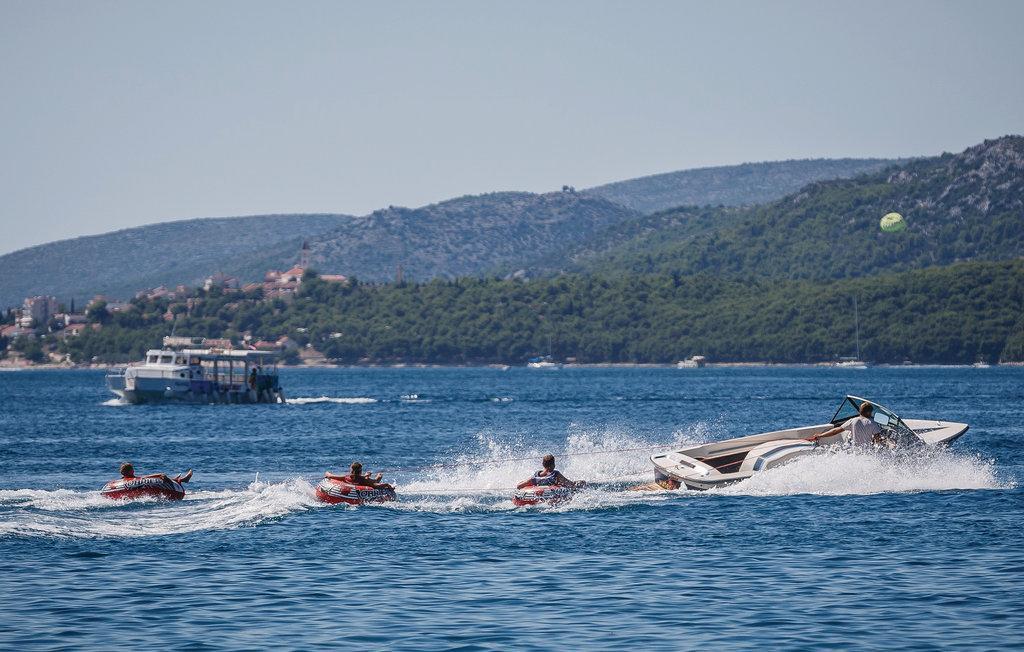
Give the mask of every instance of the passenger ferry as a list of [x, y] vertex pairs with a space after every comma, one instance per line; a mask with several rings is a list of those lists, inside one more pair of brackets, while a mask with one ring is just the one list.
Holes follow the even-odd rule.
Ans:
[[204, 338], [170, 337], [163, 338], [163, 348], [148, 350], [144, 361], [109, 370], [106, 377], [107, 384], [111, 391], [124, 401], [132, 404], [168, 402], [219, 403], [285, 403], [285, 398], [278, 379], [276, 352], [245, 350], [211, 346]]

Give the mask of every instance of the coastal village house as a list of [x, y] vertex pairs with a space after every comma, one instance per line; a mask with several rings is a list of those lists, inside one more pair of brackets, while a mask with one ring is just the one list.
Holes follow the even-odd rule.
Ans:
[[[58, 339], [78, 337], [87, 330], [99, 330], [103, 326], [99, 323], [89, 323], [85, 314], [62, 312], [54, 296], [34, 296], [24, 299], [21, 310], [14, 310], [13, 323], [0, 325], [0, 335], [8, 344], [18, 338], [34, 338], [51, 332]], [[251, 283], [241, 287], [237, 277], [218, 272], [205, 279], [201, 287], [207, 291], [217, 287], [225, 293], [262, 290], [264, 300], [292, 298], [301, 286], [303, 278], [310, 266], [310, 249], [308, 243], [303, 243], [298, 264], [284, 271], [270, 270], [266, 272], [262, 282]], [[178, 284], [173, 290], [161, 285], [135, 294], [136, 299], [149, 300], [164, 299], [170, 302], [163, 317], [166, 322], [173, 322], [183, 306], [185, 313], [191, 312], [197, 300], [188, 286]], [[290, 350], [298, 348], [298, 344], [286, 336], [273, 341], [264, 340], [247, 333], [243, 345], [260, 350]], [[105, 303], [107, 312], [115, 313], [132, 309], [132, 303], [110, 299], [103, 295], [96, 295], [88, 305], [92, 306], [100, 302]], [[319, 274], [318, 279], [331, 283], [348, 283], [348, 277], [340, 274]], [[227, 349], [232, 348], [232, 342], [225, 340], [207, 340], [207, 345]]]

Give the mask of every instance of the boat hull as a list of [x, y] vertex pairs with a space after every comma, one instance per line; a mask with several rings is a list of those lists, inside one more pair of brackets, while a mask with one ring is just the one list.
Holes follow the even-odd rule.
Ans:
[[258, 392], [246, 386], [221, 387], [208, 381], [168, 377], [131, 376], [117, 371], [107, 374], [106, 381], [109, 389], [121, 400], [130, 404], [171, 403], [191, 403], [206, 404], [229, 403], [272, 403], [285, 402], [283, 394], [279, 388], [266, 389]]
[[[653, 455], [651, 459], [655, 469], [656, 482], [663, 487], [682, 486], [697, 490], [706, 490], [741, 482], [762, 471], [787, 463], [795, 458], [810, 454], [819, 448], [844, 445], [843, 432], [824, 438], [816, 437], [846, 420], [852, 412], [842, 413], [846, 405], [856, 408], [866, 399], [848, 396], [830, 423], [795, 428], [726, 440]], [[936, 420], [902, 419], [884, 407], [874, 403], [876, 410], [873, 418], [881, 427], [884, 435], [893, 446], [903, 447], [948, 445], [963, 435], [968, 429], [968, 424]], [[807, 440], [814, 436], [814, 443]]]

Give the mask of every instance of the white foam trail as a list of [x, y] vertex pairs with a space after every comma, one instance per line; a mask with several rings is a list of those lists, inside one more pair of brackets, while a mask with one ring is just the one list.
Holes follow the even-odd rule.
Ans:
[[129, 405], [129, 403], [120, 398], [116, 398], [116, 397], [103, 402], [102, 403], [103, 406], [122, 406]]
[[287, 404], [292, 405], [300, 405], [326, 403], [343, 404], [368, 404], [377, 403], [378, 399], [367, 397], [332, 397], [322, 396], [320, 397], [309, 397], [287, 398]]
[[113, 538], [159, 536], [209, 530], [222, 530], [255, 525], [263, 521], [322, 505], [316, 499], [312, 485], [303, 478], [273, 484], [254, 482], [243, 490], [201, 491], [189, 492], [181, 502], [147, 501], [115, 501], [104, 498], [98, 492], [50, 491], [30, 490], [0, 491], [0, 505], [24, 508], [0, 523], [0, 535], [45, 536], [76, 538], [109, 537]]
[[861, 495], [959, 490], [1004, 489], [1013, 487], [1013, 483], [1000, 480], [996, 472], [994, 461], [956, 453], [946, 449], [922, 449], [909, 455], [841, 450], [824, 452], [799, 458], [790, 463], [755, 475], [746, 481], [712, 492], [732, 495], [777, 496], [801, 494], [832, 495]]
[[[399, 502], [391, 504], [396, 508], [433, 512], [513, 509], [511, 495], [516, 485], [540, 468], [540, 458], [551, 449], [511, 442], [480, 434], [478, 451], [457, 457], [451, 464], [418, 472], [407, 480], [399, 478], [398, 486]], [[615, 430], [592, 432], [580, 430], [570, 434], [563, 445], [557, 447], [557, 466], [567, 477], [605, 486], [593, 486], [579, 493], [573, 500], [554, 508], [560, 510], [591, 509], [639, 501], [664, 500], [664, 496], [648, 493], [622, 491], [627, 485], [653, 480], [649, 456], [658, 450], [695, 442], [687, 433], [676, 433], [676, 441], [669, 445], [660, 445], [638, 436]]]

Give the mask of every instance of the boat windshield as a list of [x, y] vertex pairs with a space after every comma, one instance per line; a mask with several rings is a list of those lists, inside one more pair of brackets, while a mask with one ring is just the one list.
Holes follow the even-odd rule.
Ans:
[[[874, 408], [872, 420], [879, 425], [886, 436], [902, 446], [922, 443], [914, 431], [907, 426], [900, 417], [887, 408], [871, 401]], [[837, 426], [854, 417], [859, 416], [859, 409], [862, 404], [869, 401], [865, 399], [853, 396], [846, 396], [830, 422]]]

